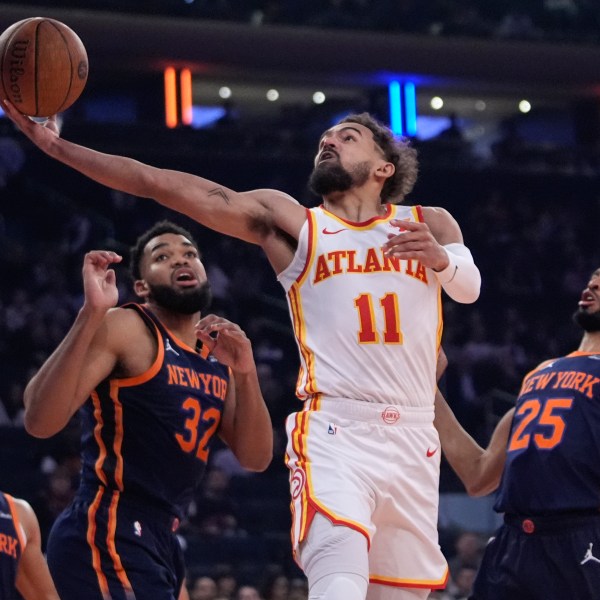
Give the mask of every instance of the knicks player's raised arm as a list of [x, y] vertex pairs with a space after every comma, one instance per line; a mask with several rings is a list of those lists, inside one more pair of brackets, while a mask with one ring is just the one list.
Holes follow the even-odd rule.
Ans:
[[99, 383], [115, 370], [120, 353], [119, 347], [127, 343], [127, 339], [135, 335], [135, 322], [128, 313], [133, 312], [116, 309], [113, 314], [103, 315], [89, 311], [85, 306], [80, 311], [66, 336], [27, 384], [24, 395], [25, 413], [24, 422], [26, 430], [35, 437], [47, 438], [61, 431]]
[[506, 458], [506, 450], [514, 409], [509, 410], [502, 418], [494, 430], [489, 444], [486, 449], [481, 448], [477, 443], [460, 424], [438, 388], [436, 393], [435, 404], [435, 426], [439, 434], [443, 453], [451, 466], [463, 483], [469, 495], [474, 496], [482, 496], [493, 492], [499, 485]]
[[183, 172], [157, 168], [127, 157], [103, 153], [61, 139], [54, 117], [43, 125], [34, 122], [17, 111], [9, 102], [5, 102], [4, 107], [6, 113], [29, 139], [46, 154], [71, 167], [99, 183], [141, 198], [151, 198], [172, 209], [185, 214], [203, 225], [220, 232], [262, 246], [275, 232], [282, 231], [296, 240], [306, 217], [305, 210], [291, 196], [278, 190], [262, 189], [244, 192], [238, 192], [207, 179]]
[[24, 395], [25, 413], [25, 427], [30, 434], [39, 437], [49, 437], [61, 430], [90, 394], [97, 384], [111, 373], [123, 352], [123, 347], [135, 336], [138, 319], [128, 313], [132, 311], [112, 308], [118, 303], [118, 292], [114, 270], [109, 267], [123, 259], [112, 251], [93, 251], [86, 254], [83, 265], [84, 303], [66, 336], [26, 386]]
[[24, 600], [60, 600], [48, 569], [47, 564], [41, 549], [41, 535], [38, 520], [30, 505], [23, 500], [14, 498], [15, 506], [26, 540], [26, 544], [19, 563], [15, 585]]

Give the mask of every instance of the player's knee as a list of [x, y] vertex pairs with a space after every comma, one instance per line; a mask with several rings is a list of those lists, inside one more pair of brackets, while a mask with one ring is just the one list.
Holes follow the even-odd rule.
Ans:
[[368, 584], [367, 580], [360, 576], [352, 573], [340, 573], [325, 576], [318, 580], [311, 588], [309, 594], [309, 600], [364, 600], [366, 596]]

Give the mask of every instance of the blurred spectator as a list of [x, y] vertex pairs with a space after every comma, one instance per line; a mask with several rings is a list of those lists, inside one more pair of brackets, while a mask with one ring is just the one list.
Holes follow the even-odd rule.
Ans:
[[282, 572], [280, 568], [275, 569], [268, 569], [264, 576], [259, 589], [262, 600], [289, 600], [288, 595], [290, 588], [290, 583], [286, 575]]
[[296, 577], [298, 578], [293, 578], [290, 582], [288, 598], [287, 600], [308, 600], [308, 585], [307, 580], [303, 577]]
[[191, 581], [189, 586], [189, 592], [190, 600], [215, 600], [217, 596], [217, 584], [213, 578], [206, 576], [198, 576]]
[[484, 547], [483, 541], [479, 533], [468, 531], [463, 531], [458, 536], [454, 545], [455, 555], [449, 559], [448, 563], [453, 580], [456, 581], [461, 570], [465, 568], [469, 568], [476, 571], [480, 564]]
[[242, 585], [238, 590], [236, 596], [235, 595], [236, 600], [263, 600], [260, 595], [256, 587], [249, 585]]
[[453, 580], [453, 590], [451, 597], [456, 600], [468, 600], [471, 594], [475, 577], [477, 573], [477, 569], [463, 566], [457, 572]]
[[214, 576], [217, 586], [217, 596], [233, 600], [237, 586], [237, 580], [235, 575], [231, 566], [225, 565], [219, 565], [215, 570]]
[[49, 532], [56, 518], [71, 502], [75, 496], [76, 487], [71, 468], [66, 464], [58, 464], [47, 476], [45, 487], [40, 490], [32, 502], [32, 506], [38, 516], [44, 549]]
[[190, 515], [189, 519], [192, 530], [204, 535], [221, 536], [227, 536], [243, 534], [239, 529], [236, 513], [236, 507], [229, 492], [230, 475], [222, 469], [212, 468], [207, 471], [199, 491], [190, 509]]

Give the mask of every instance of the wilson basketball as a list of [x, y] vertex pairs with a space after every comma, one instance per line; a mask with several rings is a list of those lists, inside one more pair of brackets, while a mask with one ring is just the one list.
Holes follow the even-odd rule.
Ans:
[[0, 37], [0, 85], [3, 98], [7, 98], [19, 110], [28, 116], [47, 117], [63, 111], [72, 105], [82, 93], [88, 78], [88, 61], [86, 49], [77, 34], [62, 22], [50, 18], [32, 17], [15, 23], [6, 29]]

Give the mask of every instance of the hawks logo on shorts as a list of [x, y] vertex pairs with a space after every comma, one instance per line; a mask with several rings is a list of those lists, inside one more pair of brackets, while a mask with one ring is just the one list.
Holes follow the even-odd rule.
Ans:
[[400, 412], [396, 407], [392, 406], [387, 406], [381, 415], [383, 420], [386, 424], [394, 424], [399, 420], [400, 416]]

